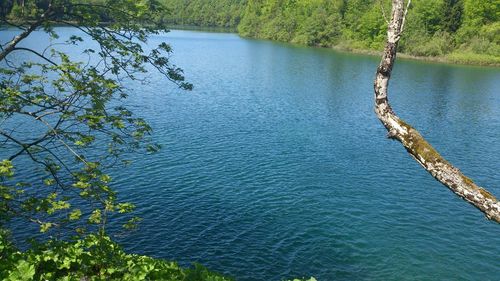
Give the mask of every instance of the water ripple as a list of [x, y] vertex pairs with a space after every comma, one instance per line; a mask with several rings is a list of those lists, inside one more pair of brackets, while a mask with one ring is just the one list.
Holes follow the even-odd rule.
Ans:
[[[372, 112], [372, 81], [377, 62], [376, 58], [337, 54], [329, 50], [303, 48], [263, 41], [242, 39], [232, 34], [175, 31], [170, 34], [154, 37], [150, 43], [171, 42], [175, 51], [174, 62], [183, 67], [188, 80], [196, 85], [193, 92], [182, 92], [155, 75], [147, 85], [139, 85], [129, 101], [154, 128], [156, 140], [164, 146], [163, 151], [149, 157], [136, 155], [130, 168], [113, 170], [114, 185], [121, 198], [135, 203], [143, 220], [139, 231], [118, 238], [128, 250], [179, 261], [184, 265], [197, 261], [215, 270], [234, 276], [239, 280], [281, 280], [294, 276], [314, 276], [320, 280], [500, 280], [500, 240], [498, 226], [486, 221], [481, 214], [445, 189], [415, 163], [398, 143], [384, 139], [385, 132]], [[417, 126], [442, 153], [479, 183], [499, 195], [500, 116], [499, 69], [485, 69], [399, 61], [391, 84], [392, 102], [404, 119]]]

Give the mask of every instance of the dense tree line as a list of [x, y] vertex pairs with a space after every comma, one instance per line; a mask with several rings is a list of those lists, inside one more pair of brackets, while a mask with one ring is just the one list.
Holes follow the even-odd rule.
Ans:
[[[201, 0], [164, 0], [170, 8], [170, 14], [166, 18], [170, 23], [209, 26], [237, 27], [240, 34], [246, 37], [269, 39], [312, 46], [337, 47], [344, 49], [381, 50], [384, 43], [388, 17], [390, 17], [390, 1], [384, 0], [222, 0], [205, 1]], [[413, 0], [409, 11], [405, 33], [399, 47], [400, 52], [418, 56], [447, 56], [451, 59], [464, 62], [500, 63], [500, 0]]]
[[[238, 28], [238, 32], [245, 37], [268, 39], [314, 46], [361, 50], [381, 50], [385, 39], [385, 32], [390, 11], [390, 1], [386, 0], [212, 0], [160, 0], [168, 9], [162, 16], [164, 22], [177, 25]], [[414, 0], [411, 5], [404, 37], [400, 42], [399, 51], [413, 56], [445, 56], [455, 61], [494, 64], [500, 64], [500, 0]], [[29, 10], [29, 7], [23, 7], [25, 0], [7, 0], [2, 2], [0, 13], [4, 14], [7, 6], [15, 5], [15, 9]], [[82, 2], [103, 3], [105, 0], [88, 0]], [[104, 13], [101, 17], [103, 21], [110, 21]]]
[[236, 27], [240, 21], [247, 1], [245, 0], [218, 0], [214, 1], [194, 0], [163, 0], [166, 6], [170, 9], [170, 13], [166, 14], [164, 19], [170, 23], [181, 25], [207, 26], [212, 27]]

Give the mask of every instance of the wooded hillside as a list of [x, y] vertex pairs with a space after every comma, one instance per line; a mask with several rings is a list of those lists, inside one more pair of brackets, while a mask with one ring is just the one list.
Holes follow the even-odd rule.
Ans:
[[[165, 18], [169, 23], [205, 26], [237, 27], [240, 34], [245, 37], [268, 39], [314, 46], [364, 50], [382, 50], [387, 25], [386, 21], [390, 14], [390, 1], [372, 0], [216, 0], [209, 1], [199, 0], [186, 1], [181, 0], [164, 0], [172, 13]], [[415, 56], [435, 56], [446, 57], [450, 60], [467, 63], [500, 64], [500, 0], [413, 0], [409, 11], [406, 31], [400, 45], [400, 52]]]

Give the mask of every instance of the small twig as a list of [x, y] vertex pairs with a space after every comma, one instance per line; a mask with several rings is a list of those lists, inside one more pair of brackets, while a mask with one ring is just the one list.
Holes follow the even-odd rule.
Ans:
[[382, 13], [383, 16], [385, 21], [389, 26], [390, 22], [387, 17], [385, 11], [382, 0], [379, 1]]
[[88, 164], [85, 159], [84, 159], [65, 142], [64, 141], [60, 136], [56, 130], [47, 122], [45, 120], [34, 114], [31, 115], [37, 120], [41, 122], [47, 126], [53, 133], [56, 138], [76, 157], [85, 164], [87, 165]]
[[406, 6], [403, 17], [400, 31], [398, 35], [402, 34], [403, 33], [406, 20], [407, 14], [409, 9], [410, 3], [411, 5], [411, 0], [408, 0], [407, 6]]

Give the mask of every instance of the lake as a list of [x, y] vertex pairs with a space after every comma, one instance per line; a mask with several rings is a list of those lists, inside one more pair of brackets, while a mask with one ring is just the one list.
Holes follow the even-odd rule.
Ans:
[[[379, 58], [340, 53], [325, 49], [307, 48], [267, 41], [243, 39], [234, 34], [187, 31], [173, 31], [152, 37], [151, 44], [170, 43], [174, 50], [172, 61], [184, 70], [187, 80], [195, 85], [193, 91], [181, 91], [153, 71], [147, 84], [131, 84], [129, 102], [136, 113], [150, 122], [156, 139], [164, 148], [152, 156], [134, 155], [132, 166], [113, 170], [114, 186], [121, 198], [135, 203], [142, 219], [139, 230], [116, 238], [129, 251], [178, 261], [184, 266], [196, 261], [213, 270], [244, 280], [282, 280], [286, 278], [315, 276], [318, 280], [500, 280], [500, 225], [486, 220], [483, 214], [438, 183], [413, 160], [399, 143], [386, 138], [386, 132], [373, 112], [373, 80]], [[405, 120], [416, 127], [446, 158], [481, 185], [500, 197], [500, 69], [461, 66], [398, 60], [393, 73], [389, 95], [393, 108]], [[72, 28], [58, 28], [62, 36], [71, 34]]]

